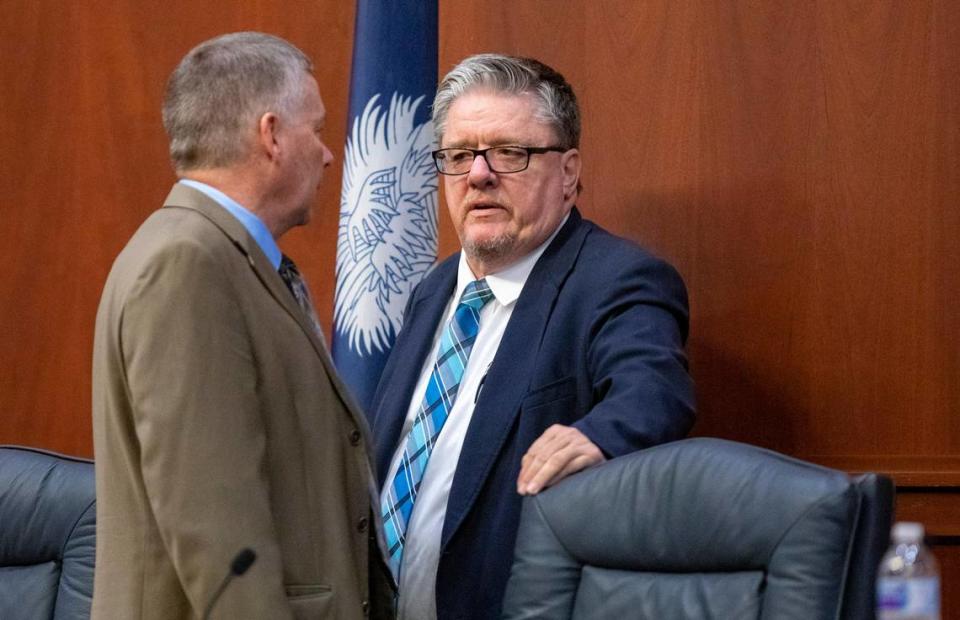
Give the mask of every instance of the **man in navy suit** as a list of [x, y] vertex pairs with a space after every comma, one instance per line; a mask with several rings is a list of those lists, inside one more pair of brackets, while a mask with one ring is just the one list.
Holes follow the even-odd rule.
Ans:
[[687, 292], [673, 267], [582, 218], [574, 206], [580, 190], [579, 111], [573, 90], [560, 74], [536, 60], [496, 55], [479, 55], [464, 60], [443, 79], [434, 101], [433, 118], [439, 149], [434, 156], [462, 251], [438, 265], [415, 290], [371, 408], [384, 516], [393, 571], [400, 585], [398, 612], [409, 620], [498, 617], [511, 564], [522, 495], [534, 494], [569, 475], [610, 458], [685, 436], [694, 421], [694, 397], [683, 348], [688, 328]]

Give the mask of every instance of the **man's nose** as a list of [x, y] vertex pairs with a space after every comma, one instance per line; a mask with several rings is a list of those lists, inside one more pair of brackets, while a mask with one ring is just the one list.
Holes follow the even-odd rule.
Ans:
[[468, 174], [468, 180], [471, 185], [477, 187], [485, 187], [496, 183], [497, 179], [496, 173], [492, 171], [484, 155], [478, 155], [475, 156]]

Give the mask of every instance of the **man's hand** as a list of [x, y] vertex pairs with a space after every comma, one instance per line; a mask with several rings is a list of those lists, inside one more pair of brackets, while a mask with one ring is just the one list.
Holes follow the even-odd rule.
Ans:
[[577, 429], [573, 427], [554, 424], [545, 431], [531, 446], [523, 457], [517, 485], [519, 495], [533, 495], [558, 482], [569, 475], [605, 460], [601, 450]]

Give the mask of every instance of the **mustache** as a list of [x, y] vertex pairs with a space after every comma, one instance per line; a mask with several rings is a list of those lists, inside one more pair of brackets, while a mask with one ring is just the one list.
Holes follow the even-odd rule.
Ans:
[[509, 206], [500, 201], [484, 196], [478, 196], [465, 199], [463, 203], [467, 211], [478, 208], [491, 207], [508, 209]]

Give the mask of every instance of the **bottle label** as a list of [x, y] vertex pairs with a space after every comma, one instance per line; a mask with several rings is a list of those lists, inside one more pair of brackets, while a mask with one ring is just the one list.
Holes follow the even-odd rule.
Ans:
[[911, 578], [911, 579], [883, 577], [878, 580], [877, 587], [877, 609], [880, 613], [879, 617], [884, 619], [907, 618], [919, 617], [924, 618], [939, 618], [940, 603], [939, 596], [939, 579], [935, 577]]

